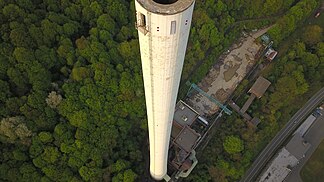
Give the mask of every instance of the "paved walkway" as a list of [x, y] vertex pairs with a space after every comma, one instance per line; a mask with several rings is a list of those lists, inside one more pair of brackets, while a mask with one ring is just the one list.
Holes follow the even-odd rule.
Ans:
[[311, 146], [309, 150], [307, 152], [304, 158], [300, 161], [299, 165], [294, 168], [286, 179], [285, 181], [288, 182], [302, 182], [302, 180], [300, 176], [300, 172], [302, 168], [324, 138], [324, 112], [322, 109], [322, 116], [318, 117], [315, 121], [315, 122], [304, 136], [305, 140], [311, 144]]

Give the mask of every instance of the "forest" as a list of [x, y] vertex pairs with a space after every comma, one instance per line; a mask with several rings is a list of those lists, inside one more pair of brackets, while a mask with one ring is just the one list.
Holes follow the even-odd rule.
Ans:
[[[0, 7], [0, 181], [103, 181], [124, 182], [142, 181], [146, 169], [147, 149], [147, 125], [144, 93], [137, 32], [134, 25], [135, 19], [134, 0], [0, 0]], [[316, 0], [203, 0], [196, 3], [182, 78], [183, 82], [189, 79], [195, 82], [203, 77], [217, 58], [240, 34], [243, 29], [249, 30], [274, 23], [276, 24], [269, 33], [277, 45], [294, 31], [316, 6]], [[220, 129], [225, 130], [219, 134], [224, 141], [220, 146], [215, 139], [205, 151], [212, 160], [200, 164], [188, 180], [195, 181], [227, 181], [237, 181], [250, 162], [253, 155], [252, 147], [263, 147], [256, 142], [246, 143], [247, 139], [263, 140], [249, 135], [257, 135], [241, 121], [232, 117]], [[319, 64], [323, 69], [323, 43], [312, 35], [304, 35], [305, 39], [295, 43], [287, 54], [274, 66], [281, 68], [269, 75], [269, 79], [277, 84], [273, 88], [287, 94], [298, 85], [303, 87], [291, 97], [301, 95], [307, 91], [309, 83], [323, 77], [322, 73], [309, 74], [318, 70]], [[274, 121], [281, 116], [275, 113], [292, 99], [274, 93], [266, 97], [269, 108], [264, 108], [268, 113], [269, 120]], [[246, 129], [245, 135], [234, 134], [240, 131], [223, 129], [231, 123]], [[290, 78], [290, 73], [295, 75], [292, 85], [286, 89], [281, 87]], [[277, 126], [277, 122], [268, 122], [259, 133], [269, 129], [272, 125]], [[288, 100], [276, 108], [276, 102], [283, 98]], [[322, 33], [321, 27], [308, 27]], [[224, 153], [224, 157], [214, 157], [218, 154]], [[289, 23], [289, 29], [284, 27]], [[261, 135], [267, 138], [271, 135]], [[239, 167], [237, 161], [242, 161]]]

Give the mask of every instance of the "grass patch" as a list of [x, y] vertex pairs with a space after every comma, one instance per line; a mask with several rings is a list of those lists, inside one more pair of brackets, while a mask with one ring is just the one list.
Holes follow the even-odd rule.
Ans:
[[306, 165], [302, 168], [301, 173], [301, 177], [304, 182], [317, 182], [322, 180], [323, 178], [324, 180], [324, 172], [323, 174], [324, 168], [324, 154], [323, 156], [324, 150], [324, 139], [320, 144], [316, 150], [312, 155], [310, 159], [307, 161]]

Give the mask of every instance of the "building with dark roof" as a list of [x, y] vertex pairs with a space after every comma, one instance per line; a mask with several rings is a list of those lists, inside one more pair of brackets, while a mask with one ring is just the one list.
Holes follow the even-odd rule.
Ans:
[[184, 102], [180, 100], [176, 105], [171, 133], [171, 137], [169, 151], [169, 167], [171, 167], [178, 172], [176, 176], [180, 176], [184, 177], [188, 175], [198, 162], [195, 156], [195, 149], [199, 144], [202, 135], [204, 130], [197, 130], [197, 128], [205, 127], [209, 124], [206, 119], [201, 117], [197, 111], [196, 111]]
[[248, 92], [249, 93], [254, 94], [257, 98], [261, 98], [265, 92], [271, 84], [271, 82], [264, 78], [265, 77], [260, 76], [253, 85]]
[[174, 114], [174, 121], [175, 121], [182, 126], [189, 125], [189, 126], [198, 118], [199, 114], [198, 112], [197, 112], [192, 108], [188, 105], [182, 101], [180, 100], [176, 105], [175, 111]]
[[[248, 92], [248, 93], [252, 93], [251, 94], [249, 98], [242, 107], [239, 111], [240, 115], [244, 117], [247, 121], [250, 121], [253, 125], [257, 126], [260, 122], [260, 119], [255, 117], [252, 120], [252, 117], [248, 114], [246, 112], [256, 97], [257, 98], [261, 98], [265, 92], [271, 84], [272, 83], [263, 77], [261, 75], [252, 86]], [[234, 103], [235, 102], [231, 103], [231, 107], [237, 110], [239, 109], [239, 107], [234, 105], [236, 104]]]
[[194, 147], [200, 137], [201, 136], [188, 126], [184, 126], [184, 127], [177, 137], [175, 138], [173, 142], [182, 149], [189, 153]]

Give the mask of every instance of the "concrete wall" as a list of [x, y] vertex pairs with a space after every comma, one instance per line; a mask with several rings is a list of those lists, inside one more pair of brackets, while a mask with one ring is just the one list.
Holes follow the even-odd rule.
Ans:
[[[168, 15], [164, 14], [156, 14], [148, 11], [141, 6], [142, 5], [135, 0], [137, 22], [137, 26], [143, 24], [142, 16], [141, 14], [145, 15], [146, 26], [138, 28], [142, 66], [144, 81], [145, 92], [147, 112], [149, 132], [150, 150], [150, 171], [152, 176], [156, 179], [162, 179], [167, 171], [167, 160], [170, 136], [174, 111], [178, 90], [185, 54], [189, 33], [194, 3], [187, 9], [177, 14]], [[175, 21], [175, 30], [171, 31], [171, 21]]]

